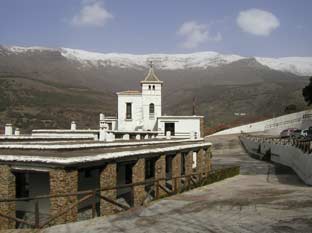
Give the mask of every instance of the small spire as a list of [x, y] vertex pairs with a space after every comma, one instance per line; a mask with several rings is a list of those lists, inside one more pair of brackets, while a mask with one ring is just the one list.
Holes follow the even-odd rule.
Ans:
[[146, 61], [148, 62], [150, 67], [148, 73], [143, 81], [141, 81], [141, 85], [143, 83], [149, 82], [147, 83], [158, 83], [162, 84], [163, 82], [159, 80], [155, 73], [153, 65], [153, 61], [151, 59], [150, 61]]

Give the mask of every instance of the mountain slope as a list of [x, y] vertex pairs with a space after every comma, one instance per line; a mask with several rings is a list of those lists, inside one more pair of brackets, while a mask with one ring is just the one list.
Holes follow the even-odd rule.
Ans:
[[[210, 67], [215, 67], [245, 59], [247, 58], [237, 55], [229, 55], [212, 52], [202, 52], [186, 54], [155, 54], [139, 55], [119, 53], [108, 53], [106, 54], [66, 48], [54, 49], [38, 47], [21, 47], [14, 46], [10, 47], [1, 47], [7, 50], [8, 53], [18, 54], [39, 52], [47, 52], [45, 51], [54, 52], [59, 52], [62, 57], [81, 63], [86, 66], [103, 66], [107, 67], [110, 66], [122, 68], [146, 68], [148, 61], [153, 61], [158, 69], [172, 70], [183, 69], [206, 69]], [[312, 75], [312, 57], [295, 57], [273, 58], [268, 58], [254, 57], [259, 63], [272, 69], [295, 74], [301, 76], [307, 76]]]
[[[296, 75], [291, 72], [285, 72], [272, 69], [268, 66], [260, 63], [258, 58], [245, 58], [235, 55], [223, 55], [211, 52], [179, 55], [147, 55], [97, 54], [66, 49], [60, 49], [8, 47], [0, 47], [0, 90], [2, 94], [0, 98], [0, 126], [10, 121], [22, 129], [41, 128], [69, 128], [71, 119], [77, 121], [79, 127], [97, 127], [98, 121], [98, 113], [103, 112], [108, 115], [116, 114], [117, 100], [115, 92], [123, 90], [140, 89], [140, 82], [147, 72], [148, 60], [154, 60], [157, 76], [164, 82], [163, 91], [163, 114], [192, 114], [192, 99], [196, 97], [197, 114], [205, 115], [207, 127], [215, 127], [221, 124], [229, 125], [239, 121], [246, 122], [282, 114], [288, 105], [295, 104], [298, 111], [306, 108], [301, 93], [302, 88], [308, 83], [308, 78]], [[245, 113], [246, 117], [237, 117], [234, 113]]]

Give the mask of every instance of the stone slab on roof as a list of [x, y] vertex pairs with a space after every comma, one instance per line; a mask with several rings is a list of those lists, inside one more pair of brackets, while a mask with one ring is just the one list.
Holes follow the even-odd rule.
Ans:
[[78, 166], [82, 165], [87, 166], [88, 163], [102, 162], [106, 162], [109, 160], [113, 160], [125, 158], [128, 158], [145, 155], [151, 156], [155, 153], [175, 152], [177, 150], [197, 148], [205, 146], [211, 146], [211, 143], [203, 142], [185, 142], [183, 143], [179, 142], [170, 144], [147, 145], [128, 147], [120, 148], [116, 147], [112, 148], [95, 148], [91, 149], [69, 150], [60, 150], [56, 151], [46, 150], [18, 150], [14, 149], [12, 150], [4, 149], [0, 150], [0, 163], [7, 163], [19, 165], [24, 164], [35, 165], [45, 167], [56, 166], [64, 167], [69, 166]]
[[119, 94], [124, 95], [141, 95], [141, 91], [133, 90], [128, 90], [126, 91], [119, 92], [116, 94], [121, 95]]

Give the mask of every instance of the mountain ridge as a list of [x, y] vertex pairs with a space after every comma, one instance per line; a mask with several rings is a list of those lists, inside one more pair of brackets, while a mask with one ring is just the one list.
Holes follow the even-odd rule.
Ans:
[[[99, 56], [108, 56], [104, 54], [97, 54], [91, 62], [89, 58], [82, 61], [80, 57], [71, 50], [53, 49], [38, 47], [29, 48], [19, 47], [8, 49], [0, 45], [0, 126], [10, 122], [23, 130], [28, 130], [36, 128], [65, 128], [70, 126], [70, 121], [75, 120], [78, 124], [78, 128], [98, 128], [98, 113], [102, 112], [108, 115], [115, 115], [117, 111], [117, 97], [115, 93], [120, 91], [140, 89], [140, 83], [148, 71], [149, 56], [138, 56], [140, 63], [130, 63], [132, 56], [125, 62], [126, 66], [119, 66], [124, 60], [113, 63], [109, 60], [97, 60]], [[290, 106], [294, 106], [297, 111], [306, 109], [306, 104], [302, 96], [302, 88], [307, 85], [309, 81], [307, 77], [272, 69], [260, 63], [256, 58], [226, 57], [214, 52], [205, 52], [207, 53], [185, 54], [187, 59], [177, 60], [161, 57], [164, 62], [171, 61], [175, 68], [179, 64], [182, 69], [167, 69], [154, 59], [156, 76], [164, 82], [162, 91], [163, 101], [163, 115], [192, 115], [193, 99], [196, 99], [196, 114], [205, 116], [207, 127], [214, 128], [224, 125], [230, 126], [234, 122], [248, 123], [257, 119], [264, 119], [283, 114]], [[189, 64], [193, 63], [203, 68], [193, 68], [181, 66], [183, 62]], [[237, 117], [236, 113], [245, 113], [245, 117]], [[86, 52], [88, 56], [94, 57], [93, 53]], [[80, 51], [74, 50], [79, 55]], [[71, 52], [65, 56], [65, 52]]]
[[145, 69], [148, 65], [149, 61], [152, 61], [157, 69], [167, 70], [190, 69], [207, 69], [220, 66], [244, 59], [254, 59], [261, 64], [270, 68], [271, 69], [294, 74], [301, 76], [312, 76], [312, 57], [284, 57], [278, 58], [256, 57], [248, 57], [232, 54], [223, 54], [216, 52], [208, 51], [192, 53], [170, 54], [161, 53], [143, 54], [117, 53], [105, 53], [91, 52], [79, 49], [61, 48], [31, 47], [9, 46], [0, 46], [10, 53], [19, 54], [29, 52], [56, 51], [60, 53], [65, 58], [72, 61], [81, 63], [85, 66], [110, 66], [124, 68]]

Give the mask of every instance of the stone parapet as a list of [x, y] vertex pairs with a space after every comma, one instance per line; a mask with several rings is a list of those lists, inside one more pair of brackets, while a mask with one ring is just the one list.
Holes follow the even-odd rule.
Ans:
[[[11, 169], [9, 166], [5, 165], [0, 165], [0, 198], [15, 198], [16, 193], [15, 186], [16, 188], [15, 181], [15, 177], [13, 173], [12, 174]], [[16, 206], [15, 202], [0, 202], [0, 212], [3, 214], [13, 217], [15, 217]], [[15, 221], [10, 220], [2, 217], [0, 217], [0, 230], [15, 228]]]
[[[53, 195], [65, 193], [73, 193], [78, 191], [78, 171], [76, 170], [54, 169], [49, 172], [50, 178], [50, 195]], [[57, 214], [64, 210], [64, 209], [77, 202], [77, 196], [70, 196], [66, 197], [50, 198], [50, 205], [51, 203], [50, 211], [50, 215], [52, 216]], [[73, 222], [77, 220], [78, 209], [77, 205], [63, 215], [54, 220], [53, 224], [61, 224], [71, 222]]]

